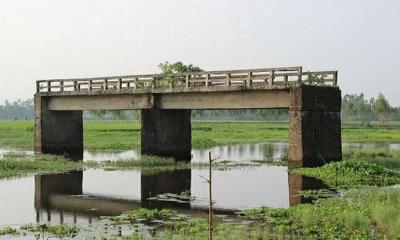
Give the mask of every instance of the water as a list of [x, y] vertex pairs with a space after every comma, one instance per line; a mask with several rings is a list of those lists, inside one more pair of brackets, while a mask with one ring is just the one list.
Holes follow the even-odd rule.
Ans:
[[[30, 176], [0, 180], [0, 226], [17, 225], [39, 222], [43, 223], [48, 222], [56, 224], [68, 223], [87, 224], [98, 221], [102, 215], [118, 215], [125, 211], [145, 207], [172, 208], [181, 213], [204, 214], [207, 207], [208, 187], [203, 178], [209, 176], [206, 168], [194, 168], [159, 173], [154, 175], [149, 175], [139, 169], [129, 170], [107, 171], [99, 169], [93, 169], [62, 174], [53, 174]], [[219, 213], [229, 213], [248, 208], [264, 206], [285, 208], [300, 203], [309, 202], [313, 200], [300, 196], [298, 191], [313, 189], [328, 188], [321, 181], [288, 173], [287, 167], [282, 166], [260, 165], [262, 166], [239, 167], [224, 169], [217, 169], [213, 171], [213, 197], [216, 202], [214, 206]], [[225, 160], [237, 162], [256, 160], [273, 159], [278, 160], [287, 154], [288, 143], [260, 143], [258, 144], [240, 144], [225, 146], [221, 146], [206, 150], [193, 150], [193, 161], [198, 162], [207, 161], [209, 151]], [[139, 157], [138, 151], [131, 150], [120, 152], [85, 152], [85, 160], [94, 160], [98, 161], [135, 158]], [[344, 148], [360, 148], [383, 147], [376, 144], [352, 144], [344, 144]], [[387, 144], [383, 146], [389, 149], [400, 149], [400, 144]], [[180, 196], [182, 192], [187, 192], [193, 201], [186, 201]], [[166, 199], [160, 199], [168, 192], [171, 196]], [[0, 155], [10, 151], [2, 149]]]
[[[192, 162], [208, 162], [208, 152], [210, 151], [214, 154], [212, 155], [221, 157], [221, 160], [227, 160], [237, 162], [244, 162], [254, 160], [280, 160], [286, 156], [288, 149], [288, 142], [266, 142], [262, 143], [252, 143], [236, 144], [219, 146], [204, 150], [192, 149]], [[141, 154], [139, 150], [113, 151], [89, 151], [85, 150], [83, 156], [83, 161], [87, 161], [91, 160], [96, 161], [113, 161], [121, 159], [139, 159]], [[361, 149], [382, 148], [389, 150], [393, 150], [400, 149], [400, 143], [342, 143], [343, 149], [352, 149], [357, 150]], [[32, 151], [17, 149], [4, 149], [0, 148], [0, 157], [5, 154], [11, 152], [16, 152], [28, 154], [33, 154]]]
[[[71, 172], [64, 174], [52, 174], [31, 176], [0, 181], [0, 189], [2, 193], [0, 197], [0, 225], [28, 224], [34, 222], [50, 222], [58, 224], [73, 223], [80, 221], [88, 222], [97, 221], [101, 215], [118, 215], [125, 211], [145, 207], [163, 207], [175, 209], [179, 212], [199, 211], [207, 209], [208, 187], [201, 176], [207, 176], [207, 169], [186, 169], [152, 175], [145, 175], [139, 170], [115, 171], [93, 170]], [[286, 167], [272, 166], [264, 166], [252, 168], [238, 168], [230, 170], [214, 170], [213, 175], [213, 197], [216, 202], [214, 207], [221, 212], [230, 212], [253, 207], [265, 206], [285, 208], [308, 200], [297, 195], [299, 190], [311, 189], [323, 187], [323, 183], [316, 187], [313, 180], [309, 185], [304, 177], [288, 174]], [[164, 193], [180, 194], [183, 192], [189, 192], [194, 201], [162, 201], [158, 199], [148, 199]]]

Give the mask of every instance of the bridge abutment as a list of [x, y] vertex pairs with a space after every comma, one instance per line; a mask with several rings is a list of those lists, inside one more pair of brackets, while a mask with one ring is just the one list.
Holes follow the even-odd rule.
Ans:
[[34, 148], [35, 152], [41, 153], [63, 155], [74, 160], [83, 160], [83, 128], [82, 111], [51, 111], [48, 107], [48, 98], [41, 96], [35, 96], [35, 125]]
[[155, 109], [145, 109], [141, 111], [141, 150], [142, 154], [154, 155], [158, 156], [175, 158], [176, 160], [191, 161], [191, 110], [178, 110], [174, 109], [170, 110]]
[[341, 132], [341, 119], [340, 115], [341, 103], [341, 91], [337, 88], [321, 86], [302, 85], [300, 86], [291, 88], [290, 92], [289, 117], [290, 125], [289, 148], [288, 157], [291, 164], [295, 166], [302, 166], [309, 167], [320, 166], [328, 162], [342, 159]]

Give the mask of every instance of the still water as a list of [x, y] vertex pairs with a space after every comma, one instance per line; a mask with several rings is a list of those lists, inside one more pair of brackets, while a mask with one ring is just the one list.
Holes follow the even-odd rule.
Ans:
[[[203, 214], [207, 206], [208, 187], [203, 178], [207, 176], [207, 169], [199, 168], [188, 169], [157, 173], [152, 175], [139, 169], [119, 171], [109, 171], [98, 169], [92, 169], [61, 174], [51, 174], [30, 176], [0, 180], [0, 226], [25, 224], [39, 222], [50, 222], [56, 224], [69, 223], [86, 224], [98, 221], [102, 215], [118, 215], [125, 211], [145, 207], [171, 208], [179, 212], [194, 214]], [[228, 213], [248, 208], [264, 206], [286, 208], [295, 204], [312, 201], [299, 195], [299, 191], [305, 190], [327, 188], [321, 181], [288, 173], [286, 166], [261, 165], [256, 166], [238, 167], [226, 169], [217, 169], [213, 171], [213, 197], [216, 202], [214, 206], [221, 213]], [[287, 154], [288, 143], [261, 143], [257, 144], [240, 144], [225, 146], [221, 146], [206, 150], [193, 150], [193, 162], [207, 161], [209, 151], [221, 159], [237, 162], [248, 162], [252, 160], [278, 160]], [[121, 152], [84, 152], [85, 160], [94, 160], [99, 161], [134, 158], [139, 157], [138, 152], [133, 150]], [[383, 147], [378, 145], [355, 144], [344, 144], [344, 148], [360, 148]], [[400, 149], [400, 144], [387, 144], [383, 146], [392, 149]], [[0, 150], [0, 155], [5, 153], [11, 150]]]

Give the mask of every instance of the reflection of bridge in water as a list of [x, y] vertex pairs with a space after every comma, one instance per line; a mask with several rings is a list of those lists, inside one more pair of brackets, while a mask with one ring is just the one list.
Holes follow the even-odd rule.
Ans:
[[[174, 210], [182, 214], [186, 214], [194, 216], [206, 216], [208, 206], [194, 203], [178, 201], [166, 201], [154, 200], [153, 197], [159, 194], [170, 193], [179, 195], [183, 192], [190, 192], [192, 187], [192, 173], [190, 169], [185, 169], [168, 172], [164, 172], [156, 175], [141, 175], [140, 180], [140, 198], [134, 199], [112, 195], [85, 193], [83, 189], [84, 175], [82, 171], [77, 171], [66, 174], [59, 174], [39, 175], [35, 177], [35, 196], [36, 222], [73, 223], [85, 221], [90, 223], [101, 216], [115, 216], [127, 211], [145, 207], [146, 208], [166, 208]], [[311, 202], [312, 198], [306, 198], [299, 194], [299, 191], [305, 190], [327, 188], [323, 183], [314, 179], [288, 173], [288, 193], [285, 201], [287, 201], [289, 206], [301, 203]], [[215, 208], [215, 213], [226, 214], [232, 214], [239, 209]], [[268, 188], [269, 184], [264, 187]]]

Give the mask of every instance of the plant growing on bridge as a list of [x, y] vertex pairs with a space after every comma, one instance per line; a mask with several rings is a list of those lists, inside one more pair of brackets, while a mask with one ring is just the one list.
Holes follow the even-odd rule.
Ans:
[[185, 79], [183, 78], [171, 78], [170, 75], [189, 72], [199, 72], [203, 71], [202, 69], [192, 64], [187, 65], [180, 61], [174, 63], [170, 63], [167, 61], [164, 62], [159, 64], [159, 69], [160, 69], [162, 73], [162, 77], [156, 82], [156, 87], [178, 87], [184, 85]]
[[314, 85], [325, 85], [325, 80], [327, 76], [326, 74], [313, 73], [309, 72], [307, 74], [307, 80], [309, 84]]

